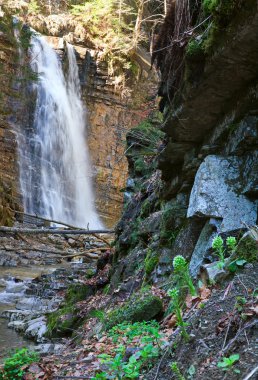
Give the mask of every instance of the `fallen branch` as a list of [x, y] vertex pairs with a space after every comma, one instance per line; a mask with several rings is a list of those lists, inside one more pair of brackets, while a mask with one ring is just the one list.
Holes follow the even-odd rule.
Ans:
[[254, 368], [243, 380], [249, 380], [258, 370], [258, 366]]
[[109, 241], [104, 238], [101, 237], [94, 233], [95, 234], [92, 234], [94, 237], [105, 243], [109, 246], [110, 249], [111, 247], [111, 245]]
[[27, 228], [7, 227], [1, 226], [0, 228], [0, 232], [7, 233], [15, 233], [15, 234], [19, 233], [31, 235], [36, 234], [42, 234], [63, 235], [84, 235], [105, 234], [112, 234], [116, 232], [113, 230], [96, 230], [78, 229], [74, 230], [64, 229], [51, 228], [47, 229], [31, 228]]

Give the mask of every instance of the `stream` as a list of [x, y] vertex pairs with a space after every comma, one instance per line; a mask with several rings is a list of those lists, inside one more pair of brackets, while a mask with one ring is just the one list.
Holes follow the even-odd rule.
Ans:
[[[15, 310], [15, 304], [24, 297], [27, 286], [34, 279], [41, 275], [53, 273], [58, 268], [58, 264], [54, 266], [48, 266], [40, 267], [42, 266], [24, 267], [10, 267], [8, 268], [0, 266], [0, 315], [7, 310]], [[27, 347], [31, 349], [35, 348], [35, 343], [31, 340], [24, 338], [22, 334], [17, 333], [14, 329], [8, 328], [9, 320], [5, 318], [0, 318], [0, 362], [3, 361], [3, 358], [7, 357], [10, 351], [18, 348]]]

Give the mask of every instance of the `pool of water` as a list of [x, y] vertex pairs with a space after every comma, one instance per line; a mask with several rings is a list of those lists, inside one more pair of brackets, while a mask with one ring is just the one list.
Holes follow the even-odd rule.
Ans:
[[2, 318], [0, 318], [0, 362], [2, 362], [4, 358], [8, 357], [9, 353], [14, 350], [18, 348], [21, 348], [26, 347], [32, 350], [34, 345], [31, 341], [24, 339], [21, 335], [17, 334], [14, 330], [8, 328], [8, 321]]

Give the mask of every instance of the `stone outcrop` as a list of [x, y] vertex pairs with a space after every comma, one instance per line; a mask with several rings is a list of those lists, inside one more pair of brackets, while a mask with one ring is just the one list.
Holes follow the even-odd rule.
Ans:
[[[239, 8], [230, 22], [213, 53], [203, 61], [203, 56], [194, 63], [201, 68], [195, 78], [185, 74], [177, 95], [169, 100], [169, 93], [163, 98], [164, 122], [160, 128], [166, 133], [166, 141], [162, 143], [156, 161], [162, 175], [162, 180], [154, 181], [155, 175], [160, 178], [155, 166], [147, 179], [132, 169], [130, 174], [135, 184], [134, 189], [128, 187], [127, 207], [117, 230], [118, 268], [114, 275], [115, 281], [129, 281], [121, 268], [124, 262], [130, 268], [130, 256], [132, 261], [138, 256], [141, 270], [129, 273], [141, 284], [140, 278], [147, 277], [155, 282], [164, 281], [165, 277], [171, 275], [171, 265], [174, 256], [181, 254], [189, 260], [191, 274], [196, 278], [202, 264], [213, 261], [211, 245], [213, 239], [216, 235], [241, 237], [246, 227], [257, 224], [257, 191], [258, 175], [257, 158], [258, 108], [257, 75], [258, 71], [257, 40], [258, 16], [256, 2], [250, 2], [250, 6]], [[141, 231], [158, 212], [161, 222], [144, 237]], [[152, 189], [145, 184], [152, 182]], [[146, 213], [146, 202], [150, 202]], [[186, 65], [186, 72], [192, 69]], [[136, 234], [137, 239], [129, 238]], [[166, 272], [164, 266], [170, 269]], [[163, 65], [164, 70], [170, 71]], [[151, 275], [148, 273], [151, 266]]]

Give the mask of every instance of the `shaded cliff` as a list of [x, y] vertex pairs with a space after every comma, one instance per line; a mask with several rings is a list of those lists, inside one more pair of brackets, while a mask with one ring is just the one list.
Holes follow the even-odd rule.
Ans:
[[[123, 273], [121, 278], [128, 276], [128, 268], [125, 274], [121, 268], [127, 268], [131, 255], [134, 262], [136, 256], [142, 272], [146, 263], [146, 255], [156, 257], [151, 274], [153, 281], [164, 280], [164, 273], [170, 274], [170, 264], [174, 256], [180, 253], [192, 262], [190, 266], [192, 273], [196, 276], [203, 261], [210, 260], [209, 254], [212, 238], [218, 233], [240, 236], [246, 225], [254, 225], [257, 221], [257, 183], [258, 179], [257, 156], [257, 57], [257, 47], [256, 34], [258, 18], [256, 1], [232, 9], [232, 15], [223, 24], [217, 37], [210, 42], [210, 34], [204, 38], [199, 31], [193, 32], [194, 25], [187, 24], [184, 32], [188, 40], [183, 44], [175, 41], [184, 57], [184, 68], [178, 80], [170, 66], [164, 63], [171, 53], [168, 45], [164, 53], [160, 40], [156, 47], [161, 49], [156, 58], [161, 69], [161, 81], [160, 93], [164, 95], [161, 103], [164, 113], [164, 119], [158, 128], [165, 133], [165, 137], [161, 138], [159, 151], [152, 158], [154, 165], [151, 170], [145, 146], [148, 133], [152, 134], [150, 129], [145, 130], [138, 126], [143, 136], [128, 134], [127, 138], [130, 173], [127, 192], [129, 198], [124, 215], [118, 226], [119, 271]], [[203, 39], [215, 45], [207, 50], [197, 47], [197, 53], [193, 54], [190, 45]], [[141, 172], [135, 170], [136, 162], [140, 156], [145, 165]], [[172, 25], [165, 20], [167, 35], [173, 36], [175, 32]], [[164, 84], [179, 80], [177, 90]], [[215, 15], [208, 33], [215, 33], [211, 28], [217, 27]], [[172, 2], [172, 10], [167, 17], [176, 17]], [[137, 151], [130, 147], [134, 144], [138, 146]], [[137, 239], [131, 238], [136, 234]]]

